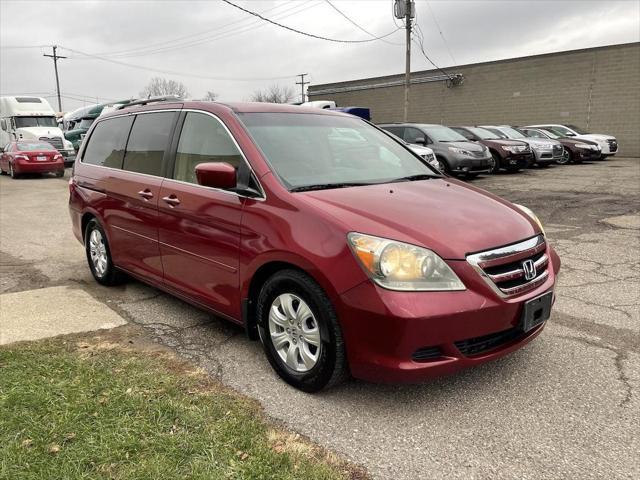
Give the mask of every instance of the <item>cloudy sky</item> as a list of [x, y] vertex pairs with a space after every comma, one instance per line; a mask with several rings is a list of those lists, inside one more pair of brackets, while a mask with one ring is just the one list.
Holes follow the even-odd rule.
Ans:
[[[152, 77], [159, 76], [184, 82], [193, 98], [199, 98], [210, 90], [216, 92], [221, 100], [246, 100], [252, 92], [273, 83], [295, 87], [297, 73], [309, 73], [308, 79], [314, 84], [398, 73], [404, 70], [404, 31], [399, 30], [382, 40], [363, 43], [335, 43], [306, 37], [269, 24], [218, 0], [200, 1], [0, 1], [0, 94], [5, 95], [25, 94], [47, 96], [54, 106], [55, 81], [52, 60], [41, 55], [51, 52], [50, 44], [60, 45], [59, 54], [69, 57], [59, 62], [63, 109], [68, 110], [87, 104], [137, 96]], [[640, 2], [603, 0], [467, 1], [416, 0], [417, 22], [423, 35], [425, 50], [432, 60], [441, 67], [564, 50], [640, 41]], [[398, 28], [392, 16], [392, 0], [289, 0], [232, 0], [237, 4], [290, 27], [316, 35], [345, 40], [363, 40], [387, 34]], [[415, 47], [411, 69], [420, 70], [433, 68]]]

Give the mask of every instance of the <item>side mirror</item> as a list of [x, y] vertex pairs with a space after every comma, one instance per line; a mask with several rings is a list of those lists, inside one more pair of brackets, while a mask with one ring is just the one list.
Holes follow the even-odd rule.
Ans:
[[415, 139], [415, 143], [417, 144], [426, 145], [427, 143], [426, 138], [424, 137], [418, 137]]
[[571, 137], [577, 136], [574, 133], [568, 132], [567, 131], [566, 136]]
[[208, 162], [206, 163], [201, 163], [195, 167], [195, 172], [198, 184], [208, 187], [222, 189], [229, 189], [237, 187], [237, 177], [235, 168], [228, 163], [222, 162]]

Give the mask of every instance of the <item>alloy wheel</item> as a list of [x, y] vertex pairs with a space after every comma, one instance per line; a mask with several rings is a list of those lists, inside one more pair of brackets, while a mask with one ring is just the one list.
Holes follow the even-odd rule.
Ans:
[[108, 262], [106, 246], [104, 242], [104, 238], [99, 230], [93, 229], [91, 232], [89, 239], [89, 252], [93, 267], [97, 276], [100, 277], [104, 277], [108, 267]]
[[274, 299], [270, 307], [268, 321], [270, 338], [274, 348], [282, 362], [288, 367], [298, 373], [304, 373], [310, 371], [317, 363], [320, 356], [322, 347], [318, 322], [309, 305], [302, 298], [290, 293], [283, 293]]
[[570, 154], [568, 150], [566, 148], [564, 151], [561, 159], [557, 161], [560, 164], [565, 164], [569, 163], [570, 159]]

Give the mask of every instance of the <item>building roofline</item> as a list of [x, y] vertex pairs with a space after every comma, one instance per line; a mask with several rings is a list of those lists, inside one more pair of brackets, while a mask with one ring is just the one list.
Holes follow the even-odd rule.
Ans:
[[[526, 60], [556, 56], [594, 51], [611, 49], [623, 47], [624, 48], [636, 46], [640, 48], [640, 42], [629, 42], [625, 43], [582, 48], [581, 49], [567, 50], [537, 54], [519, 57], [513, 57], [480, 62], [448, 66], [443, 68], [454, 74], [453, 70], [460, 68], [465, 68], [493, 64], [507, 63]], [[404, 73], [398, 73], [383, 76], [379, 76], [331, 82], [309, 86], [309, 93], [313, 94], [315, 90], [323, 90], [329, 88], [357, 83], [393, 80], [404, 76]], [[425, 76], [434, 74], [439, 75], [441, 72], [437, 69], [431, 69], [427, 70], [412, 71], [410, 76]]]

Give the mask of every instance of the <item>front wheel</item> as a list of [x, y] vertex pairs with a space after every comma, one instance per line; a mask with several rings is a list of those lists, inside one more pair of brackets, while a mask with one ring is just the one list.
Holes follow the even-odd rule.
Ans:
[[324, 291], [314, 280], [304, 273], [296, 270], [283, 270], [275, 274], [266, 281], [258, 296], [256, 312], [260, 337], [266, 355], [272, 367], [281, 378], [294, 387], [306, 392], [315, 392], [334, 385], [346, 378], [348, 372], [343, 337], [334, 308]]
[[500, 163], [500, 158], [497, 154], [492, 152], [490, 161], [489, 166], [490, 168], [489, 173], [494, 174], [499, 172], [501, 166]]
[[570, 163], [571, 159], [571, 154], [569, 150], [565, 149], [564, 151], [561, 159], [557, 160], [557, 163], [562, 165]]
[[111, 254], [107, 238], [103, 229], [99, 222], [94, 218], [88, 224], [85, 231], [85, 245], [87, 260], [92, 274], [95, 280], [102, 285], [111, 286], [119, 284], [124, 280], [124, 275], [116, 269], [112, 261]]

